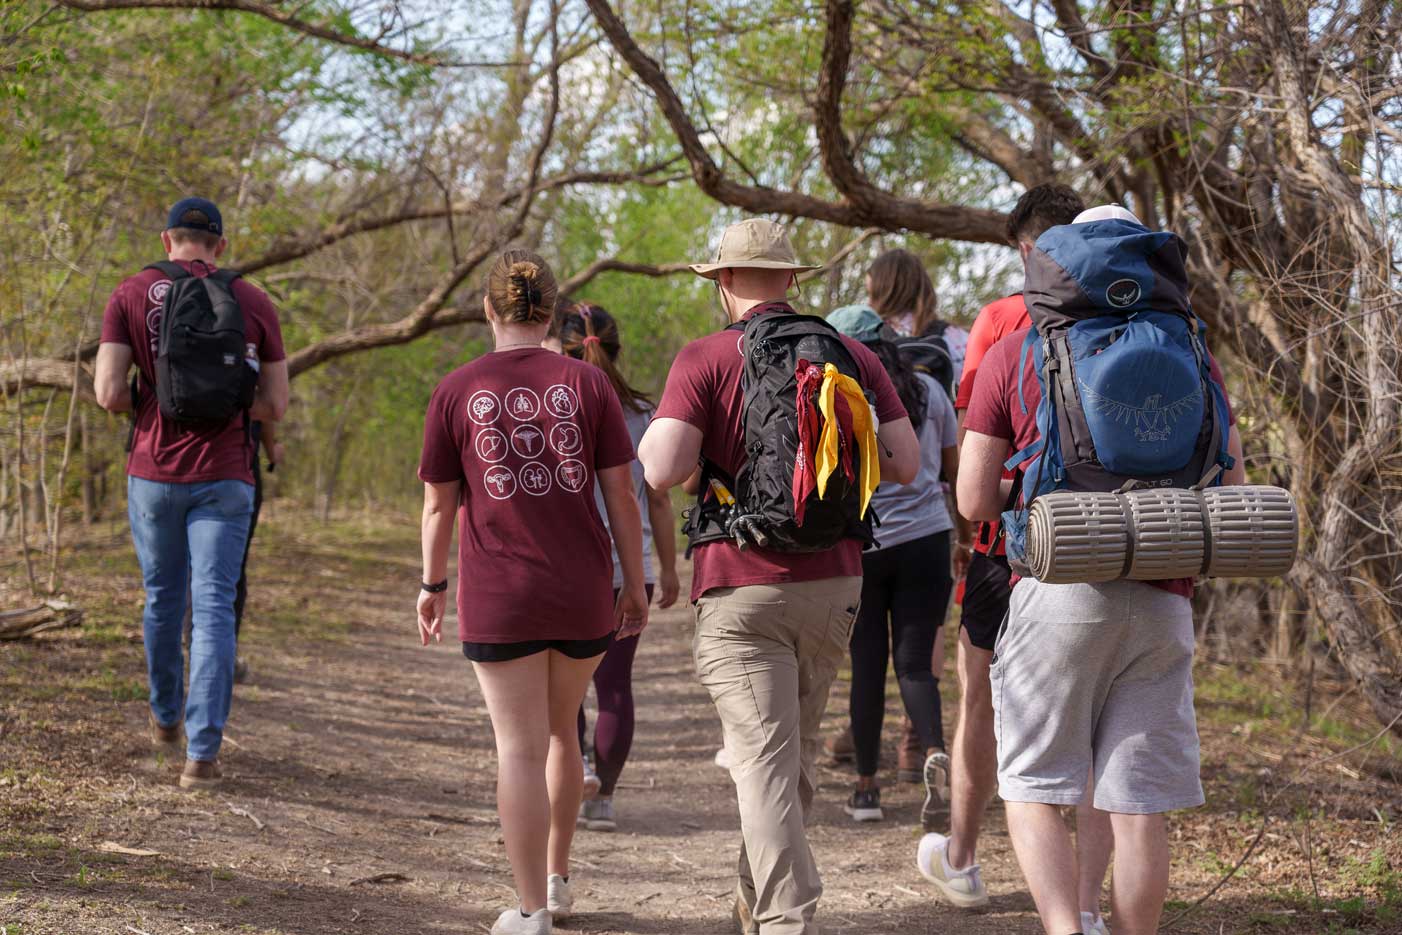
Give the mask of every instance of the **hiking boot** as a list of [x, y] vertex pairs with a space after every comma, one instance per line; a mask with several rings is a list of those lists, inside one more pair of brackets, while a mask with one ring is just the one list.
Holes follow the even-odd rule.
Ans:
[[1082, 932], [1086, 935], [1110, 935], [1109, 929], [1103, 918], [1098, 914], [1081, 911], [1080, 915], [1082, 927]]
[[880, 792], [879, 788], [862, 789], [857, 787], [844, 805], [844, 811], [857, 822], [873, 822], [882, 821], [884, 817], [880, 802]]
[[601, 788], [601, 781], [591, 764], [588, 757], [583, 757], [583, 799], [587, 801], [596, 798]]
[[150, 740], [153, 746], [160, 752], [169, 754], [177, 751], [180, 743], [180, 725], [163, 726], [157, 722], [154, 714], [148, 714]]
[[233, 680], [235, 684], [242, 684], [246, 682], [249, 674], [249, 667], [247, 661], [242, 657], [236, 657], [233, 675]]
[[759, 928], [753, 917], [752, 907], [745, 901], [743, 889], [739, 883], [737, 883], [733, 918], [738, 927], [739, 935], [758, 935]]
[[519, 908], [505, 910], [498, 918], [490, 930], [490, 935], [552, 935], [552, 919], [550, 911], [544, 907], [527, 916]]
[[562, 920], [568, 917], [572, 911], [573, 901], [569, 879], [555, 873], [548, 876], [547, 908], [553, 920]]
[[943, 897], [958, 908], [980, 908], [988, 905], [989, 898], [981, 878], [979, 866], [975, 864], [967, 868], [956, 870], [950, 866], [947, 859], [949, 838], [937, 833], [927, 833], [920, 841], [917, 854], [917, 867], [922, 876], [935, 885]]
[[218, 761], [200, 761], [187, 759], [186, 763], [179, 780], [180, 788], [196, 791], [210, 791], [222, 785], [222, 770]]
[[840, 732], [829, 736], [824, 743], [824, 751], [833, 764], [842, 764], [852, 762], [855, 757], [855, 747], [850, 724]]
[[943, 831], [947, 829], [950, 811], [950, 758], [944, 750], [935, 750], [926, 758], [922, 772], [925, 789], [925, 798], [921, 811], [921, 826], [926, 831]]
[[898, 747], [897, 774], [899, 781], [909, 783], [918, 783], [922, 781], [922, 772], [926, 757], [926, 752], [909, 717], [904, 717], [903, 722], [903, 735]]
[[617, 829], [616, 818], [611, 797], [602, 797], [592, 800], [583, 802], [579, 821], [587, 830], [605, 832], [611, 832]]

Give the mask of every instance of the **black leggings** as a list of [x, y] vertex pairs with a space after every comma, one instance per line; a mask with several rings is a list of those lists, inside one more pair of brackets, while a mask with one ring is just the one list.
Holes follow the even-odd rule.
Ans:
[[875, 776], [879, 763], [881, 731], [885, 710], [885, 687], [888, 655], [894, 655], [895, 669], [904, 706], [926, 751], [944, 748], [938, 680], [931, 665], [935, 637], [944, 620], [952, 588], [950, 560], [950, 535], [947, 531], [863, 555], [864, 577], [860, 607], [851, 636], [852, 675], [850, 713], [858, 776]]

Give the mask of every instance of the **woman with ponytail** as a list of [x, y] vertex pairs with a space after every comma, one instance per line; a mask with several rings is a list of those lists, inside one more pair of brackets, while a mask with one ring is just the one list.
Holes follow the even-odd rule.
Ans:
[[[490, 930], [495, 935], [546, 935], [571, 909], [569, 854], [584, 786], [576, 720], [589, 680], [613, 639], [636, 637], [647, 623], [641, 522], [630, 465], [635, 456], [618, 394], [600, 369], [541, 349], [555, 308], [557, 285], [545, 261], [529, 251], [511, 250], [499, 257], [487, 275], [483, 310], [495, 338], [495, 350], [455, 370], [438, 385], [429, 404], [419, 476], [425, 484], [423, 523], [423, 586], [417, 604], [421, 643], [440, 642], [447, 601], [447, 563], [455, 521], [460, 521], [457, 579], [458, 637], [476, 675], [491, 720], [498, 757], [497, 798], [502, 832], [520, 904], [503, 912]], [[594, 493], [596, 482], [621, 567], [620, 587], [610, 588], [610, 540]]]
[[[593, 769], [585, 762], [585, 798], [579, 819], [588, 830], [613, 831], [617, 827], [612, 797], [631, 748], [635, 719], [632, 685], [632, 668], [639, 638], [619, 636], [611, 643], [593, 677], [599, 709], [593, 740]], [[650, 422], [654, 406], [648, 398], [629, 384], [617, 367], [622, 345], [616, 320], [600, 306], [580, 302], [557, 317], [556, 327], [563, 354], [596, 366], [607, 378], [621, 404], [632, 443], [636, 448]], [[644, 526], [642, 551], [648, 599], [652, 598], [655, 583], [649, 558], [654, 541], [661, 570], [659, 608], [672, 607], [679, 595], [679, 581], [676, 569], [675, 523], [668, 495], [649, 489], [643, 478], [641, 462], [632, 461], [634, 490], [640, 510], [646, 508], [651, 530]], [[579, 742], [584, 746], [587, 729], [586, 715], [581, 705], [578, 717]], [[615, 591], [623, 585], [622, 571], [616, 559], [612, 582]]]

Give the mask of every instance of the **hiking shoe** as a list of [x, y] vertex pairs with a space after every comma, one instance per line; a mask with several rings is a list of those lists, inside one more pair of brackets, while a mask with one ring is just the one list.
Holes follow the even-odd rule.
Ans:
[[573, 910], [573, 900], [570, 885], [568, 878], [555, 874], [550, 874], [548, 878], [548, 887], [546, 908], [549, 912], [553, 920], [561, 920], [567, 918]]
[[611, 832], [616, 830], [616, 817], [611, 797], [602, 797], [593, 800], [582, 802], [579, 824], [588, 830], [603, 832]]
[[591, 764], [588, 757], [583, 757], [583, 800], [593, 800], [601, 790], [601, 781]]
[[843, 810], [857, 822], [875, 822], [883, 820], [884, 816], [880, 803], [880, 788], [873, 788], [865, 790], [857, 788], [853, 792], [845, 804]]
[[950, 758], [944, 750], [935, 750], [926, 758], [922, 773], [926, 792], [921, 811], [921, 826], [926, 831], [944, 831], [948, 825], [950, 809]]
[[979, 866], [975, 864], [965, 869], [956, 870], [949, 865], [947, 858], [949, 838], [937, 833], [926, 833], [921, 840], [917, 854], [917, 867], [922, 876], [934, 884], [947, 901], [959, 908], [976, 908], [988, 906], [989, 898], [981, 878]]
[[519, 907], [504, 911], [498, 918], [490, 930], [491, 935], [552, 935], [552, 918], [549, 909], [543, 908], [529, 915], [525, 915]]
[[1101, 915], [1082, 911], [1080, 915], [1082, 927], [1082, 932], [1086, 935], [1110, 935], [1109, 928]]
[[759, 929], [753, 917], [752, 907], [746, 902], [742, 886], [737, 881], [733, 918], [737, 925], [740, 935], [758, 935]]
[[732, 768], [735, 764], [733, 759], [727, 747], [722, 746], [716, 753], [713, 761], [716, 766], [727, 770]]
[[148, 714], [150, 741], [159, 752], [172, 753], [177, 750], [180, 742], [180, 724], [168, 726], [160, 725], [153, 714]]
[[902, 738], [898, 746], [897, 775], [899, 781], [909, 783], [920, 783], [923, 777], [922, 773], [926, 758], [926, 752], [916, 732], [913, 724], [908, 717], [904, 717]]
[[179, 780], [180, 788], [197, 791], [210, 791], [222, 785], [222, 770], [218, 761], [200, 761], [187, 759], [186, 763]]
[[824, 751], [833, 764], [842, 764], [852, 762], [855, 757], [855, 749], [850, 724], [839, 733], [829, 736], [824, 743]]
[[249, 667], [247, 661], [242, 657], [236, 657], [233, 675], [233, 680], [235, 684], [242, 684], [246, 682], [249, 674]]

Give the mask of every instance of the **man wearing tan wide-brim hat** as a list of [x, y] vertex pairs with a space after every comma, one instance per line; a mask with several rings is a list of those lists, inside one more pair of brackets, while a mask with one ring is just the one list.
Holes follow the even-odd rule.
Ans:
[[[847, 538], [828, 550], [798, 553], [769, 550], [761, 529], [742, 552], [733, 538], [698, 542], [693, 549], [694, 654], [699, 678], [711, 694], [722, 724], [727, 764], [737, 788], [742, 836], [735, 910], [741, 932], [762, 935], [817, 935], [816, 911], [822, 885], [803, 824], [814, 793], [820, 722], [836, 670], [845, 652], [861, 588], [861, 543]], [[638, 448], [648, 484], [659, 491], [684, 483], [704, 458], [712, 477], [736, 478], [747, 460], [744, 417], [742, 331], [734, 326], [691, 342], [678, 353], [653, 421]], [[783, 226], [766, 219], [748, 219], [725, 229], [712, 261], [689, 266], [696, 274], [716, 282], [720, 301], [732, 326], [764, 316], [796, 314], [786, 297], [800, 274], [822, 268], [799, 260]], [[908, 483], [919, 467], [918, 441], [888, 375], [873, 353], [859, 343], [842, 338], [857, 364], [860, 385], [875, 395], [882, 479]], [[743, 536], [746, 503], [740, 502], [725, 535]], [[734, 493], [723, 485], [709, 492], [723, 503]]]

